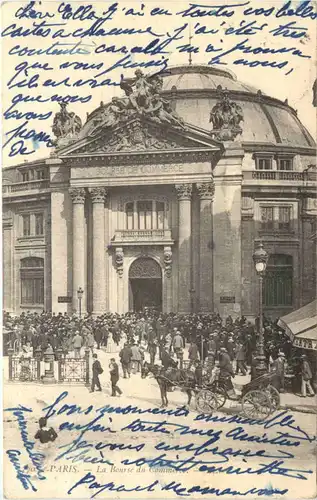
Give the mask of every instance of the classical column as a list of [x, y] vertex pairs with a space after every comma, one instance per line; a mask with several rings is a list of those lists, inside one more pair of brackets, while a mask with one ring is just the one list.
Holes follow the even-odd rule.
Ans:
[[92, 201], [93, 209], [93, 273], [93, 315], [99, 315], [105, 313], [106, 303], [106, 294], [105, 271], [105, 209], [104, 205], [107, 194], [107, 189], [103, 187], [89, 188]]
[[[84, 219], [85, 188], [71, 188], [69, 191], [73, 204], [73, 274], [72, 279], [73, 285], [72, 290], [72, 299], [73, 311], [78, 311], [78, 305], [77, 290], [81, 287], [86, 292], [85, 287], [85, 251], [84, 238], [85, 236]], [[85, 293], [82, 304], [82, 312], [85, 313], [86, 309], [86, 293]]]
[[179, 220], [178, 243], [178, 312], [183, 313], [190, 313], [192, 308], [191, 301], [191, 206], [192, 184], [181, 184], [175, 186], [179, 203]]
[[213, 311], [213, 228], [212, 205], [214, 193], [214, 180], [210, 182], [197, 184], [197, 189], [200, 200], [200, 217], [199, 240], [199, 295], [200, 311], [205, 312]]

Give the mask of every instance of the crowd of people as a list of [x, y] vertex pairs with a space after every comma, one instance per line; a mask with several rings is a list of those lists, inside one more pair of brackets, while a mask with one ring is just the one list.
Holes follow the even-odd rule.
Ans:
[[[106, 347], [110, 341], [118, 346], [124, 342], [119, 355], [123, 377], [140, 372], [147, 350], [151, 364], [158, 363], [167, 369], [172, 366], [193, 370], [198, 364], [210, 370], [217, 364], [221, 372], [228, 380], [239, 374], [244, 376], [250, 373], [252, 378], [256, 376], [258, 337], [257, 318], [254, 325], [243, 316], [234, 320], [229, 316], [223, 320], [218, 313], [181, 315], [176, 313], [163, 314], [149, 309], [140, 313], [131, 312], [121, 315], [114, 313], [106, 313], [97, 317], [86, 315], [81, 318], [76, 315], [26, 312], [18, 316], [12, 316], [8, 313], [4, 313], [3, 323], [6, 331], [6, 343], [34, 356], [39, 349], [43, 354], [50, 345], [54, 352], [59, 349], [66, 353], [74, 352], [74, 357], [80, 357], [83, 347], [88, 348], [95, 357], [95, 348]], [[285, 333], [275, 323], [264, 318], [264, 345], [267, 367], [278, 374], [278, 391], [300, 392], [305, 397], [308, 392], [311, 396], [316, 388], [315, 360], [310, 353], [294, 347]], [[188, 348], [186, 362], [183, 355]], [[117, 363], [113, 357], [112, 364]], [[114, 393], [120, 392], [113, 388]]]

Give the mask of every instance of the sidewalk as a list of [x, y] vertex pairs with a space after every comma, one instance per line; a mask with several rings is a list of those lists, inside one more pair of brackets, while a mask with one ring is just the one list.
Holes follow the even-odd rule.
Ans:
[[308, 413], [317, 414], [317, 400], [316, 395], [313, 397], [302, 397], [298, 395], [287, 393], [283, 393], [285, 394], [281, 394], [281, 408], [299, 412], [304, 413]]
[[[281, 409], [286, 409], [303, 413], [317, 414], [317, 397], [301, 397], [298, 393], [298, 395], [290, 393], [280, 393], [281, 401]], [[250, 382], [250, 375], [243, 376], [241, 375], [236, 375], [233, 381], [235, 387], [239, 390], [241, 390], [242, 386]]]

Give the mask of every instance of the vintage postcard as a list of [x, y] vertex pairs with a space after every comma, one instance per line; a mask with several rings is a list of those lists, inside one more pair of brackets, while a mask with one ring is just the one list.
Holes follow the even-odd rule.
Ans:
[[317, 98], [316, 53], [317, 2], [310, 1], [213, 0], [196, 3], [181, 1], [23, 1], [1, 2], [2, 151], [3, 429], [3, 499], [85, 499], [164, 500], [185, 497], [191, 499], [310, 499], [316, 497], [317, 302], [316, 297], [317, 223], [316, 116]]

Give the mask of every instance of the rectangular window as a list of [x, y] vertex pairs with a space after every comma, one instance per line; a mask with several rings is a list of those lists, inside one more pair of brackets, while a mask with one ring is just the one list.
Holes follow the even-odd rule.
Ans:
[[262, 206], [261, 209], [261, 230], [273, 230], [274, 228], [274, 207], [272, 206]]
[[45, 178], [45, 174], [44, 170], [37, 170], [36, 173], [36, 178], [39, 180], [41, 180]]
[[292, 163], [293, 163], [292, 159], [288, 158], [278, 158], [277, 161], [277, 169], [280, 170], [284, 170], [289, 171], [293, 170], [293, 166]]
[[270, 158], [257, 158], [256, 161], [256, 169], [259, 170], [271, 170], [272, 168], [272, 158], [268, 157]]
[[138, 216], [139, 228], [140, 230], [151, 229], [152, 229], [152, 201], [143, 201], [137, 203]]
[[26, 214], [22, 215], [22, 232], [23, 236], [30, 236], [31, 232], [30, 221], [30, 214]]
[[278, 216], [278, 229], [284, 231], [289, 231], [291, 227], [291, 207], [287, 206], [288, 207], [279, 207]]
[[21, 278], [21, 303], [24, 304], [36, 305], [37, 304], [44, 304], [44, 279], [40, 277], [35, 277], [33, 278]]
[[164, 208], [164, 202], [157, 202], [156, 204], [157, 222], [157, 229], [164, 229], [165, 212]]
[[29, 180], [29, 172], [24, 172], [20, 175], [22, 175], [22, 182], [28, 182]]
[[134, 228], [134, 204], [132, 203], [127, 203], [126, 206], [126, 229], [129, 230], [133, 230]]
[[43, 235], [44, 233], [44, 218], [42, 213], [39, 213], [35, 214], [35, 234], [38, 235]]

